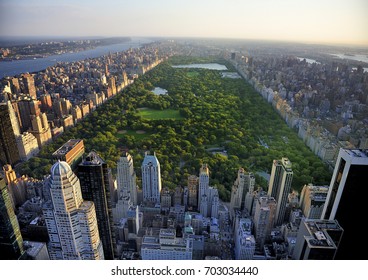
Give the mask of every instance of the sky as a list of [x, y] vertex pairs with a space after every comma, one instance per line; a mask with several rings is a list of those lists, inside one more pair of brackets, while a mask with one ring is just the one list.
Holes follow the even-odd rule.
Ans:
[[362, 0], [57, 0], [0, 0], [0, 36], [126, 36], [187, 37], [229, 38], [292, 41], [307, 43], [347, 44], [368, 46], [368, 0]]

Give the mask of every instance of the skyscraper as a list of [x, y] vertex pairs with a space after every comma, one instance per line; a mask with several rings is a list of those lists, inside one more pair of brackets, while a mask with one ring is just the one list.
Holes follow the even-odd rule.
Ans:
[[199, 210], [201, 207], [202, 197], [203, 195], [207, 195], [207, 191], [209, 187], [209, 169], [207, 165], [208, 164], [203, 164], [200, 169], [199, 176], [198, 201], [199, 207], [198, 205]]
[[275, 221], [276, 221], [276, 225], [281, 225], [284, 221], [287, 201], [291, 188], [292, 177], [293, 177], [292, 165], [288, 158], [283, 158], [280, 160], [275, 160], [274, 159], [269, 183], [268, 194], [269, 196], [275, 198], [277, 205]]
[[36, 90], [36, 88], [34, 82], [34, 76], [28, 73], [23, 75], [24, 93], [30, 95], [32, 98], [37, 99]]
[[238, 171], [238, 175], [236, 180], [233, 185], [231, 193], [231, 201], [230, 203], [232, 210], [236, 209], [240, 210], [241, 208], [243, 195], [243, 191], [245, 194], [245, 190], [244, 173], [244, 169], [242, 168], [241, 167]]
[[51, 130], [48, 123], [47, 114], [43, 113], [39, 115], [31, 115], [32, 129], [32, 134], [34, 134], [37, 139], [37, 140], [39, 147], [41, 147], [52, 140]]
[[190, 175], [188, 178], [188, 197], [189, 195], [188, 201], [188, 205], [189, 207], [193, 207], [196, 209], [197, 209], [198, 203], [198, 184], [199, 180], [197, 176], [193, 175]]
[[351, 150], [345, 149], [340, 149], [333, 174], [330, 185], [326, 201], [322, 214], [321, 219], [327, 219], [332, 220], [336, 219], [344, 230], [344, 234], [336, 256], [337, 259], [366, 259], [367, 257], [363, 250], [357, 255], [353, 249], [361, 246], [357, 242], [365, 239], [365, 232], [357, 229], [357, 225], [364, 219], [364, 214], [366, 211], [366, 206], [364, 202], [360, 201], [360, 198], [365, 198], [368, 194], [367, 184], [368, 164], [368, 150], [361, 150], [355, 149]]
[[137, 193], [136, 174], [134, 170], [133, 162], [133, 158], [128, 152], [124, 152], [122, 156], [119, 160], [117, 164], [117, 182], [118, 194], [118, 198], [122, 197], [129, 196], [130, 200], [133, 205], [137, 205]]
[[81, 162], [78, 167], [78, 174], [83, 198], [93, 202], [95, 206], [99, 233], [103, 247], [105, 259], [114, 260], [114, 253], [113, 249], [114, 243], [113, 234], [111, 228], [113, 220], [112, 217], [112, 209], [110, 197], [109, 172], [107, 165], [96, 152], [90, 152]]
[[89, 260], [94, 259], [104, 259], [103, 249], [99, 234], [94, 203], [90, 201], [83, 201], [79, 180], [66, 162], [59, 161], [52, 166], [51, 171], [51, 176], [47, 186], [50, 190], [51, 200], [44, 204], [43, 212], [50, 240], [49, 245], [49, 253], [52, 260], [64, 259], [68, 260], [79, 259]]
[[0, 164], [4, 165], [7, 164], [12, 164], [17, 163], [20, 159], [17, 145], [16, 141], [16, 137], [20, 135], [19, 125], [10, 101], [6, 103], [0, 103]]
[[0, 177], [0, 259], [15, 260], [21, 258], [24, 252], [23, 245], [23, 241], [20, 230], [17, 218], [14, 212], [10, 196], [7, 189], [4, 179]]
[[262, 250], [267, 237], [269, 237], [270, 234], [275, 222], [277, 203], [273, 197], [265, 196], [261, 196], [255, 202], [256, 204], [254, 216], [254, 222], [255, 236], [257, 244], [260, 248]]
[[253, 194], [255, 182], [255, 178], [253, 174], [249, 172], [247, 172], [241, 167], [238, 171], [238, 175], [236, 179], [232, 188], [230, 205], [232, 210], [236, 209], [241, 210], [247, 209], [250, 215], [254, 196]]
[[142, 180], [143, 200], [146, 202], [160, 203], [161, 181], [160, 165], [155, 153], [151, 156], [147, 151], [141, 167], [142, 171]]

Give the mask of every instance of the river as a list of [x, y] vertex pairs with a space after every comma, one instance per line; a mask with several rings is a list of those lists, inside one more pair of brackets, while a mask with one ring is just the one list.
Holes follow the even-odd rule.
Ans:
[[93, 49], [88, 50], [74, 53], [66, 53], [58, 55], [54, 55], [43, 58], [39, 58], [30, 60], [24, 60], [2, 61], [0, 63], [0, 79], [7, 76], [13, 76], [21, 74], [27, 72], [35, 72], [43, 70], [50, 66], [54, 65], [58, 62], [71, 62], [83, 60], [87, 58], [95, 58], [111, 53], [124, 51], [130, 48], [137, 48], [144, 44], [153, 42], [152, 40], [144, 38], [132, 38], [131, 40], [125, 43], [116, 44], [97, 47]]

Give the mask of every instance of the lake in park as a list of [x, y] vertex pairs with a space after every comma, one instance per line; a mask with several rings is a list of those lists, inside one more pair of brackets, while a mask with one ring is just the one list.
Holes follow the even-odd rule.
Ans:
[[221, 64], [215, 63], [209, 63], [205, 64], [196, 64], [178, 65], [171, 66], [174, 68], [198, 68], [212, 70], [217, 70], [221, 71], [228, 70], [226, 66]]

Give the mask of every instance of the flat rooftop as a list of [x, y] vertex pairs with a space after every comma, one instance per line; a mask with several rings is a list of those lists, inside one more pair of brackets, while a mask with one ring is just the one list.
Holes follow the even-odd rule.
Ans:
[[368, 149], [364, 150], [360, 149], [343, 149], [346, 153], [353, 157], [366, 158], [368, 158]]
[[305, 223], [311, 235], [305, 238], [311, 247], [336, 248], [336, 246], [331, 238], [328, 234], [328, 231], [343, 231], [343, 230], [340, 226], [337, 221], [333, 220], [306, 220]]
[[80, 139], [70, 139], [52, 154], [53, 156], [64, 155], [68, 153], [71, 150], [79, 143], [84, 140]]

